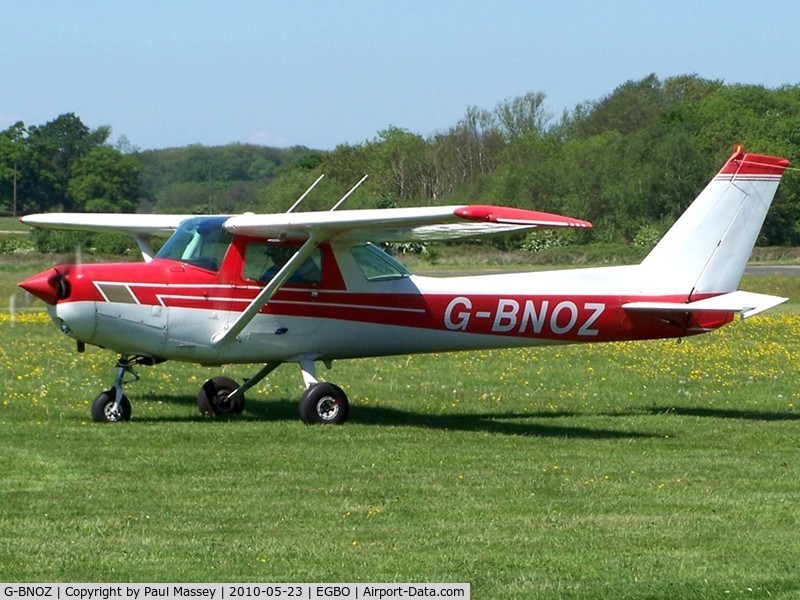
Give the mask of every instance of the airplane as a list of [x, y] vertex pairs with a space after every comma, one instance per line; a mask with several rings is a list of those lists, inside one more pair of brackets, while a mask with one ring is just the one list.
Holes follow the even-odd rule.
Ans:
[[[140, 378], [133, 367], [173, 360], [207, 365], [253, 364], [264, 365], [243, 383], [221, 376], [208, 379], [198, 391], [198, 410], [205, 415], [237, 415], [245, 409], [245, 393], [285, 362], [299, 365], [305, 387], [298, 405], [301, 420], [310, 424], [342, 424], [349, 418], [350, 402], [341, 387], [317, 377], [316, 364], [361, 357], [468, 350], [686, 337], [712, 331], [732, 321], [737, 314], [745, 319], [788, 300], [784, 298], [738, 290], [739, 283], [788, 161], [780, 157], [747, 153], [738, 145], [725, 164], [640, 264], [520, 273], [442, 277], [415, 276], [376, 243], [453, 240], [545, 228], [589, 228], [589, 221], [530, 210], [479, 204], [414, 208], [337, 210], [352, 189], [330, 211], [294, 212], [319, 178], [285, 214], [177, 215], [51, 213], [24, 216], [21, 221], [39, 228], [120, 232], [134, 236], [144, 262], [58, 265], [18, 284], [44, 302], [56, 327], [76, 341], [79, 353], [89, 344], [118, 353], [114, 383], [94, 400], [90, 414], [97, 422], [119, 422], [131, 419], [131, 404], [122, 387]], [[154, 235], [168, 238], [156, 253], [151, 246]]]

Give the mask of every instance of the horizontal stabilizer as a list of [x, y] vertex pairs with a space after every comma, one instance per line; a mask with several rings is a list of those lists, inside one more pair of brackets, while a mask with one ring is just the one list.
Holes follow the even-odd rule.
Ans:
[[720, 295], [689, 303], [648, 301], [632, 302], [623, 304], [622, 308], [629, 311], [648, 312], [733, 312], [740, 313], [743, 318], [748, 318], [787, 301], [787, 298], [742, 291], [736, 291]]

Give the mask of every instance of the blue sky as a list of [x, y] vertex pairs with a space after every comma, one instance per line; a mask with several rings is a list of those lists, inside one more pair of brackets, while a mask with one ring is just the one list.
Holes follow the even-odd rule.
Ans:
[[74, 0], [68, 1], [0, 0], [0, 130], [19, 120], [38, 126], [66, 112], [75, 112], [88, 126], [111, 125], [112, 141], [124, 134], [133, 145], [145, 149], [199, 144], [254, 143], [277, 146], [304, 145], [328, 150], [341, 143], [361, 143], [391, 125], [427, 136], [447, 129], [463, 117], [469, 105], [491, 110], [499, 101], [533, 91], [545, 93], [547, 110], [556, 115], [582, 101], [599, 99], [624, 82], [654, 73], [661, 78], [690, 73], [731, 83], [754, 83], [770, 87], [800, 83], [800, 2], [764, 3], [673, 1], [396, 0], [392, 1], [250, 0], [209, 1], [199, 0]]

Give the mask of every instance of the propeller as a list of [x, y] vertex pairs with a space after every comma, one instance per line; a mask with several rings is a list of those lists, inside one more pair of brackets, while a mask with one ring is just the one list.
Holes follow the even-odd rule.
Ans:
[[79, 277], [82, 261], [82, 253], [79, 245], [75, 252], [75, 261], [71, 264], [66, 264], [51, 268], [20, 282], [18, 285], [27, 292], [53, 306], [59, 301], [68, 298], [71, 292], [70, 280]]
[[[16, 315], [19, 304], [18, 298], [20, 294], [16, 292], [9, 295], [9, 313], [11, 326], [15, 326], [16, 320]], [[22, 305], [27, 308], [31, 305], [34, 297], [30, 292], [26, 291], [22, 295]]]

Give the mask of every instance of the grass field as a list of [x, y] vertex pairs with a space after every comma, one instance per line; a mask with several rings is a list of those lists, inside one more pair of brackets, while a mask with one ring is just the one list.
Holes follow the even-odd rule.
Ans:
[[[800, 593], [800, 432], [800, 392], [798, 388], [800, 317], [795, 305], [690, 340], [372, 359], [338, 363], [320, 374], [346, 388], [353, 403], [351, 419], [344, 427], [307, 427], [296, 418], [301, 379], [297, 368], [285, 365], [250, 393], [243, 418], [217, 421], [199, 417], [195, 407], [196, 390], [207, 377], [223, 372], [241, 380], [256, 368], [209, 369], [173, 363], [141, 369], [142, 381], [126, 389], [134, 404], [131, 423], [98, 426], [89, 420], [90, 401], [113, 380], [113, 355], [95, 349], [78, 355], [69, 339], [57, 333], [43, 313], [0, 314], [2, 397], [0, 401], [0, 581], [366, 581], [471, 582], [473, 598], [796, 598]], [[800, 278], [759, 275], [745, 281], [748, 290], [794, 295]], [[7, 264], [0, 276], [0, 291], [10, 290], [21, 269]]]

